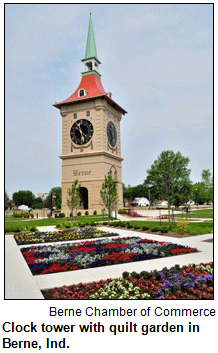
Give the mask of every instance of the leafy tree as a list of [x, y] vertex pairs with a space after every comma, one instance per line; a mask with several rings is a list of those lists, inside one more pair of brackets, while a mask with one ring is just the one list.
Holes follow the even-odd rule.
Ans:
[[207, 202], [207, 191], [203, 182], [198, 182], [193, 185], [192, 192], [193, 197], [192, 197], [194, 201], [198, 204], [205, 204], [203, 203]]
[[102, 187], [100, 191], [101, 202], [99, 203], [103, 206], [108, 210], [108, 217], [110, 217], [110, 213], [113, 207], [118, 203], [119, 199], [118, 200], [118, 195], [116, 187], [116, 184], [113, 179], [110, 173], [109, 172], [108, 176], [105, 176], [105, 179], [102, 185]]
[[34, 208], [37, 209], [42, 209], [43, 207], [43, 201], [42, 197], [38, 196], [35, 200], [35, 204]]
[[77, 178], [73, 183], [71, 187], [67, 191], [67, 193], [69, 197], [67, 197], [67, 204], [70, 209], [72, 213], [72, 217], [73, 217], [73, 213], [74, 209], [77, 209], [80, 203], [80, 189], [81, 185], [79, 184]]
[[201, 177], [202, 175], [202, 182], [204, 183], [205, 189], [209, 189], [211, 186], [212, 188], [213, 180], [211, 173], [209, 169], [205, 170], [202, 170]]
[[[56, 209], [61, 209], [61, 197], [62, 191], [61, 187], [53, 187], [50, 191], [45, 200], [45, 207], [52, 209], [50, 208], [55, 206], [58, 208]], [[52, 206], [51, 204], [52, 202]]]
[[154, 162], [149, 170], [147, 170], [148, 175], [144, 182], [145, 186], [150, 190], [152, 198], [165, 199], [168, 201], [168, 208], [170, 209], [171, 204], [176, 201], [176, 198], [181, 197], [182, 190], [187, 189], [185, 188], [190, 187], [191, 183], [189, 179], [190, 171], [187, 166], [190, 161], [188, 157], [183, 157], [180, 152], [175, 153], [172, 151], [167, 150], [162, 152]]
[[29, 207], [33, 208], [35, 203], [35, 196], [32, 192], [28, 190], [26, 191], [20, 190], [20, 191], [13, 193], [12, 198], [16, 205], [17, 206], [23, 205], [23, 204], [28, 206]]
[[129, 206], [134, 199], [134, 198], [139, 197], [144, 197], [148, 198], [148, 190], [145, 184], [140, 184], [136, 186], [132, 187], [133, 186], [129, 185], [126, 187], [123, 183], [123, 198], [128, 200]]
[[10, 200], [8, 195], [6, 191], [5, 192], [5, 210], [7, 210], [10, 206]]
[[132, 201], [133, 201], [133, 194], [132, 196], [133, 191], [133, 187], [130, 186], [132, 185], [128, 185], [127, 188], [123, 183], [123, 199], [127, 199], [128, 203], [128, 206], [130, 206]]

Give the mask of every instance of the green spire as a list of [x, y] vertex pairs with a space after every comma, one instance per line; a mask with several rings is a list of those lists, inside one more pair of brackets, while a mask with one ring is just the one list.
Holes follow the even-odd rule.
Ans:
[[97, 54], [96, 46], [95, 41], [94, 32], [92, 23], [91, 12], [90, 13], [90, 17], [89, 22], [88, 33], [87, 42], [86, 46], [85, 59], [94, 58], [98, 59]]

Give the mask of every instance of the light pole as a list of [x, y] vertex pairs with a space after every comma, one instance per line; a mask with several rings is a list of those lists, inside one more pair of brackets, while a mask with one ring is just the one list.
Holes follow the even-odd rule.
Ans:
[[196, 193], [196, 198], [197, 210], [198, 208], [198, 204], [197, 199], [198, 193], [197, 188], [195, 189]]

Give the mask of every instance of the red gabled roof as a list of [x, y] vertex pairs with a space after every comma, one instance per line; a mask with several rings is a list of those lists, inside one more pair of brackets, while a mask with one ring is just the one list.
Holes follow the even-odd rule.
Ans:
[[[113, 106], [114, 106], [124, 114], [126, 113], [126, 111], [118, 105], [110, 98], [109, 97], [103, 87], [101, 80], [95, 73], [89, 75], [83, 76], [82, 77], [80, 84], [74, 93], [69, 97], [63, 101], [53, 104], [56, 108], [60, 109], [63, 104], [68, 104], [84, 100], [91, 99], [96, 97], [101, 96], [105, 97], [109, 103]], [[86, 95], [81, 97], [80, 97], [78, 93], [80, 89], [84, 89], [86, 91]]]

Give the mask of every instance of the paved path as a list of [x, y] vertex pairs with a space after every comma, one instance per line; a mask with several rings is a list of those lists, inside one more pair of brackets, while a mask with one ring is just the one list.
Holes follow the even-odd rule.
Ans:
[[[197, 263], [213, 261], [213, 243], [203, 242], [205, 240], [214, 238], [212, 234], [208, 234], [183, 238], [174, 238], [158, 235], [119, 229], [117, 231], [120, 236], [140, 236], [143, 238], [148, 238], [154, 240], [162, 240], [198, 248], [200, 252], [192, 254], [180, 255], [174, 257], [163, 258], [109, 266], [73, 271], [58, 273], [43, 275], [33, 276], [19, 249], [22, 245], [18, 247], [12, 235], [6, 235], [5, 268], [6, 268], [5, 279], [5, 299], [43, 299], [40, 289], [46, 289], [76, 283], [97, 281], [101, 279], [114, 278], [121, 276], [124, 271], [132, 272], [133, 271], [139, 272], [143, 270], [151, 271], [155, 269], [160, 270], [164, 267], [171, 267], [176, 264], [183, 265], [191, 263]], [[40, 231], [49, 231], [55, 230], [55, 226], [49, 226], [45, 227], [38, 227]], [[108, 231], [108, 227], [101, 227], [101, 229]]]

